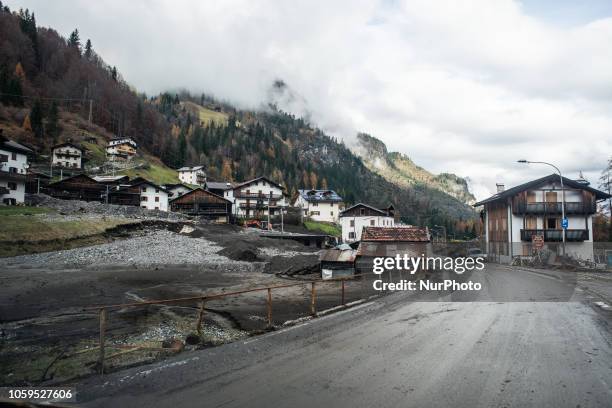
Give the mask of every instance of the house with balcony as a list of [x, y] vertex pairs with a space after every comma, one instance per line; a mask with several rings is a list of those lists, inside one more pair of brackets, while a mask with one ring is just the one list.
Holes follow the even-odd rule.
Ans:
[[53, 145], [52, 152], [52, 165], [55, 167], [60, 167], [72, 169], [81, 169], [82, 167], [83, 150], [78, 146], [70, 142]]
[[235, 217], [240, 218], [263, 218], [263, 217], [279, 215], [288, 204], [285, 192], [285, 188], [279, 184], [265, 177], [258, 177], [258, 178], [234, 185], [231, 188], [224, 191], [224, 197], [232, 202], [233, 206], [232, 210]]
[[331, 222], [335, 223], [338, 222], [340, 212], [344, 210], [344, 203], [342, 197], [332, 190], [305, 190], [299, 189], [297, 198], [294, 202], [293, 206], [299, 208], [304, 216], [316, 221]]
[[128, 160], [136, 155], [138, 146], [136, 142], [131, 138], [114, 138], [108, 142], [106, 149], [106, 153], [108, 158], [113, 161], [118, 160]]
[[13, 205], [24, 202], [25, 197], [26, 177], [28, 165], [28, 155], [34, 154], [32, 150], [14, 141], [5, 139], [0, 132], [0, 202], [5, 205]]
[[[562, 243], [565, 235], [565, 249], [566, 255], [579, 259], [593, 260], [593, 242], [592, 219], [597, 209], [597, 202], [609, 198], [609, 194], [590, 187], [588, 182], [582, 178], [573, 180], [564, 177], [562, 190], [560, 175], [552, 174], [506, 190], [503, 184], [497, 184], [497, 194], [474, 204], [475, 207], [484, 207], [481, 213], [484, 224], [485, 240], [489, 257], [502, 262], [510, 262], [515, 256], [531, 256], [538, 250], [545, 248], [559, 255], [562, 253]], [[562, 228], [562, 219], [563, 209], [568, 222], [567, 230]]]
[[206, 174], [204, 170], [204, 166], [196, 166], [194, 167], [183, 167], [178, 169], [179, 180], [183, 183], [194, 185], [203, 186], [206, 184]]

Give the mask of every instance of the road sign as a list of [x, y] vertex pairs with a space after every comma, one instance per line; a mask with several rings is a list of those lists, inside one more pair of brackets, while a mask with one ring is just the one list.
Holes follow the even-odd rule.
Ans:
[[568, 225], [569, 223], [567, 218], [563, 218], [561, 224], [562, 228], [564, 229], [568, 229]]
[[532, 235], [532, 243], [534, 247], [534, 249], [539, 251], [540, 250], [544, 247], [544, 236], [540, 235]]

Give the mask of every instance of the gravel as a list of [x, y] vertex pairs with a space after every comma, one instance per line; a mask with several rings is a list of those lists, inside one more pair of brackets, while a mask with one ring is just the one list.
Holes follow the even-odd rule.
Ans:
[[[98, 202], [88, 202], [76, 200], [64, 200], [58, 199], [42, 194], [29, 195], [27, 200], [29, 204], [37, 206], [50, 208], [57, 211], [59, 216], [69, 216], [90, 217], [94, 218], [102, 216], [131, 218], [138, 219], [186, 220], [190, 218], [182, 214], [157, 210], [150, 210], [135, 206], [106, 204]], [[48, 217], [53, 217], [53, 214], [49, 214]]]
[[143, 236], [94, 246], [45, 253], [26, 255], [2, 259], [6, 266], [25, 264], [32, 267], [54, 265], [72, 265], [77, 266], [92, 265], [96, 266], [107, 265], [155, 265], [164, 264], [168, 265], [187, 264], [220, 263], [227, 263], [242, 264], [217, 253], [224, 248], [204, 238], [194, 238], [165, 230], [158, 230], [147, 233]]

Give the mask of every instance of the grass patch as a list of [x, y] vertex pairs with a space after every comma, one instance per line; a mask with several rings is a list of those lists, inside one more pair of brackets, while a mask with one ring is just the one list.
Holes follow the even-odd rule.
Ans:
[[19, 215], [26, 216], [40, 214], [44, 214], [54, 212], [54, 210], [49, 208], [43, 207], [18, 206], [0, 206], [0, 216], [14, 216]]
[[312, 231], [321, 232], [325, 234], [338, 237], [341, 236], [341, 231], [340, 227], [332, 223], [312, 221], [310, 220], [305, 220], [304, 225], [307, 230]]
[[162, 164], [149, 161], [148, 168], [138, 169], [130, 169], [116, 172], [116, 174], [123, 174], [128, 176], [132, 179], [136, 177], [142, 177], [157, 184], [174, 184], [179, 183], [178, 175], [177, 171]]
[[198, 116], [199, 120], [205, 124], [212, 122], [214, 122], [218, 125], [227, 125], [228, 121], [228, 114], [211, 110], [194, 103], [190, 102], [183, 102], [184, 106], [189, 110]]
[[3, 227], [0, 231], [0, 257], [14, 256], [27, 253], [43, 252], [53, 250], [70, 248], [85, 245], [90, 245], [97, 242], [91, 237], [100, 237], [109, 229], [122, 225], [133, 223], [138, 221], [116, 218], [107, 218], [80, 220], [47, 220], [29, 216], [17, 215], [1, 217]]
[[88, 142], [81, 142], [80, 144], [89, 151], [90, 164], [93, 163], [97, 165], [103, 164], [106, 160], [106, 155], [105, 146], [100, 146], [100, 145]]

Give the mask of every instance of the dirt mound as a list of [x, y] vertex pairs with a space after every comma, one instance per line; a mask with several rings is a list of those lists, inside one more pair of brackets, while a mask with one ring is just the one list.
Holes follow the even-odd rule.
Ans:
[[264, 261], [258, 256], [258, 251], [256, 246], [242, 241], [236, 241], [235, 243], [222, 250], [218, 252], [219, 255], [223, 255], [233, 260], [239, 261], [254, 262]]

